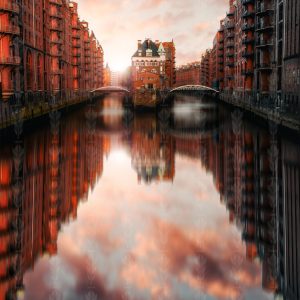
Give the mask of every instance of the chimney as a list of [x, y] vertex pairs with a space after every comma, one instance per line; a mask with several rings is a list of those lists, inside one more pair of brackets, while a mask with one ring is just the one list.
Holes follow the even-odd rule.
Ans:
[[141, 40], [138, 40], [138, 50], [142, 49], [141, 48], [142, 42]]

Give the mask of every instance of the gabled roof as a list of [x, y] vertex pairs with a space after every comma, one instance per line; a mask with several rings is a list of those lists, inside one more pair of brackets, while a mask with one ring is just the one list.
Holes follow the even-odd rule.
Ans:
[[152, 51], [152, 57], [160, 57], [159, 53], [158, 52], [158, 48], [154, 42], [149, 39], [147, 39], [141, 44], [140, 49], [142, 51], [142, 55], [140, 56], [139, 55], [139, 49], [136, 51], [132, 57], [142, 57], [146, 57], [146, 51], [149, 49], [153, 50]]

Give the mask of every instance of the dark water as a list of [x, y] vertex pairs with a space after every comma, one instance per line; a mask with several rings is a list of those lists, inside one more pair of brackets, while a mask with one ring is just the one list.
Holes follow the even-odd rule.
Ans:
[[91, 104], [67, 115], [52, 113], [47, 123], [24, 130], [21, 123], [7, 140], [1, 139], [0, 159], [0, 299], [66, 299], [103, 300], [184, 299], [188, 300], [229, 299], [288, 299], [300, 299], [300, 292], [298, 274], [300, 268], [299, 245], [300, 211], [299, 192], [300, 151], [299, 140], [284, 133], [273, 124], [263, 124], [257, 120], [249, 121], [244, 113], [190, 97], [180, 97], [171, 113], [133, 115], [125, 112], [113, 95], [104, 99], [103, 104]]

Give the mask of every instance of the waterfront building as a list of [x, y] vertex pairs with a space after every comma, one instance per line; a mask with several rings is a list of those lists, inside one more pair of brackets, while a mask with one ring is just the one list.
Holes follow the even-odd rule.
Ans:
[[159, 42], [158, 40], [154, 42], [150, 39], [146, 39], [142, 44], [141, 40], [138, 41], [137, 50], [132, 57], [132, 81], [134, 90], [138, 90], [143, 88], [148, 89], [156, 89], [169, 88], [173, 87], [174, 83], [176, 79], [175, 68], [175, 46], [173, 42]]
[[102, 85], [107, 86], [111, 86], [111, 71], [109, 66], [107, 62], [105, 69], [104, 67], [104, 84]]
[[[164, 42], [162, 43], [165, 50], [165, 56], [166, 60], [165, 65], [165, 75], [166, 75], [164, 84], [166, 88], [172, 88], [176, 83], [176, 49], [173, 40], [170, 42]], [[156, 41], [157, 44], [159, 44], [159, 41]]]
[[176, 68], [176, 85], [177, 87], [191, 84], [194, 85], [200, 85], [200, 62], [193, 62], [188, 64], [180, 66]]
[[103, 85], [103, 49], [89, 28], [87, 22], [81, 22], [78, 15], [76, 2], [64, 0], [39, 0], [22, 2], [18, 0], [0, 0], [0, 37], [1, 41], [0, 54], [0, 121], [5, 122], [15, 107], [26, 106], [29, 110], [34, 110], [49, 104], [58, 103], [64, 103], [72, 101], [78, 96], [82, 95], [92, 89]]
[[114, 86], [120, 86], [121, 84], [121, 72], [117, 71], [112, 71], [110, 72], [111, 76], [110, 74], [111, 78], [111, 85]]
[[214, 60], [216, 64], [212, 67], [215, 68], [215, 72], [213, 75], [213, 83], [212, 81], [213, 87], [217, 90], [223, 90], [224, 88], [224, 36], [224, 20], [221, 20], [219, 29], [214, 39], [215, 50], [214, 54], [215, 56]]
[[234, 87], [234, 77], [235, 71], [234, 73], [235, 59], [235, 21], [234, 23], [235, 9], [234, 2], [235, 1], [231, 0], [229, 2], [229, 11], [226, 15], [225, 19], [224, 20], [224, 43], [225, 65], [225, 77], [224, 75], [225, 84], [224, 89], [227, 93], [232, 91]]
[[[300, 111], [300, 36], [300, 0], [286, 0], [284, 1], [278, 1], [277, 8], [278, 11], [277, 18], [278, 27], [277, 32], [277, 55], [279, 63], [278, 70], [279, 77], [278, 82], [277, 89], [282, 91], [282, 96], [283, 102], [289, 106], [291, 111], [296, 110]], [[283, 70], [281, 73], [281, 68], [283, 65]]]
[[243, 1], [242, 5], [238, 5], [238, 10], [237, 27], [240, 33], [239, 36], [239, 49], [242, 49], [242, 62], [239, 67], [236, 73], [241, 82], [239, 90], [243, 93], [251, 94], [253, 88], [254, 76], [254, 55], [255, 35], [254, 31], [255, 23], [255, 16], [254, 1]]
[[211, 64], [212, 60], [211, 59], [211, 50], [206, 50], [206, 51], [202, 56], [201, 60], [200, 75], [200, 81], [201, 85], [208, 86], [210, 87], [212, 85], [211, 78], [212, 65]]
[[[221, 98], [242, 101], [246, 103], [252, 102], [256, 105], [268, 106], [268, 108], [279, 108], [298, 114], [300, 110], [300, 33], [298, 23], [300, 16], [300, 6], [299, 1], [295, 0], [284, 1], [280, 0], [257, 0], [247, 1], [241, 0], [237, 1], [229, 0], [229, 11], [221, 22], [220, 28], [213, 41], [213, 49], [206, 51], [212, 54], [211, 60], [206, 52], [202, 57], [201, 64], [201, 82], [205, 85], [216, 88], [221, 91]], [[213, 77], [211, 82], [209, 76]]]

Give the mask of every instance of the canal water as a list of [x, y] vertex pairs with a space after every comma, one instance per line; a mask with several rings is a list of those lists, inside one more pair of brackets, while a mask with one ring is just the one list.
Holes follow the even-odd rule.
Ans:
[[299, 194], [300, 147], [297, 138], [292, 139], [274, 124], [248, 118], [246, 114], [211, 101], [190, 96], [176, 96], [173, 108], [157, 114], [151, 113], [136, 114], [123, 110], [119, 97], [111, 95], [96, 103], [91, 103], [67, 114], [51, 113], [43, 125], [33, 124], [29, 127], [19, 123], [9, 135], [2, 137], [0, 151], [0, 253], [0, 299], [135, 300], [159, 299], [186, 300], [237, 299], [299, 299], [299, 215], [300, 211]]

